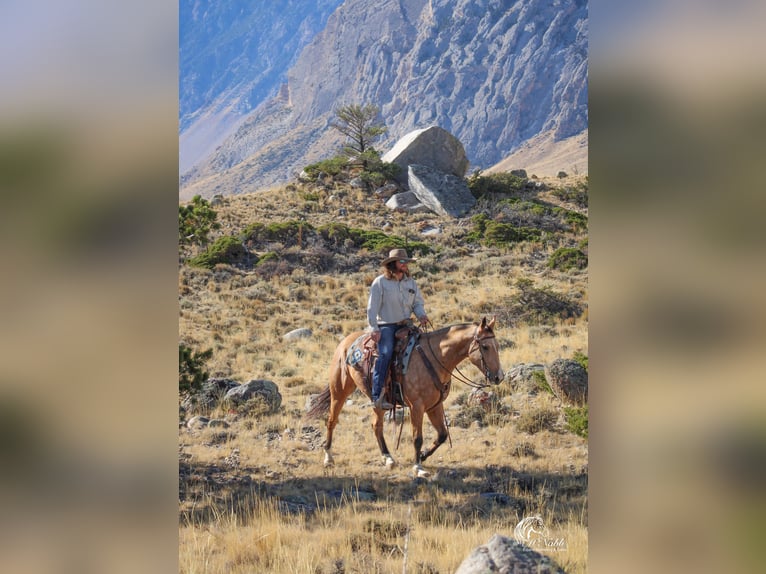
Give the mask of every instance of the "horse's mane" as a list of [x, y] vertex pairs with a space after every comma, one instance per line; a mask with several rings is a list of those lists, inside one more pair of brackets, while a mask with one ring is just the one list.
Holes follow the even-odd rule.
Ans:
[[454, 328], [461, 328], [468, 327], [472, 326], [477, 327], [479, 323], [473, 323], [468, 322], [464, 323], [460, 323], [449, 325], [423, 334], [430, 335], [441, 335]]

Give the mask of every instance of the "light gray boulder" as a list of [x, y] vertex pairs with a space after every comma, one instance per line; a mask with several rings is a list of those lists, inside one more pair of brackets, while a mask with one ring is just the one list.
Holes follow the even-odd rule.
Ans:
[[401, 138], [392, 149], [385, 153], [381, 159], [385, 162], [398, 164], [401, 169], [395, 179], [402, 185], [408, 185], [408, 167], [413, 164], [423, 165], [459, 178], [464, 177], [469, 164], [463, 145], [457, 138], [444, 129], [437, 126], [433, 126], [410, 132]]
[[463, 178], [423, 165], [413, 164], [408, 167], [408, 180], [410, 189], [421, 203], [435, 213], [456, 218], [464, 216], [475, 204], [476, 200], [469, 190], [467, 183]]
[[430, 210], [427, 206], [423, 205], [415, 194], [411, 191], [408, 191], [395, 194], [389, 198], [385, 205], [390, 209], [405, 211], [410, 213], [429, 212]]
[[283, 341], [288, 341], [312, 337], [313, 334], [310, 328], [301, 328], [290, 331], [282, 336]]

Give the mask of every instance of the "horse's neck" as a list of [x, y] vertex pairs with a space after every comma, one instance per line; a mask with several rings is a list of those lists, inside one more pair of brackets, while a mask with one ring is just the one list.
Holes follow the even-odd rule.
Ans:
[[441, 350], [441, 361], [445, 368], [451, 372], [454, 368], [468, 356], [470, 346], [476, 327], [470, 324], [450, 327], [442, 337], [435, 341], [434, 351]]

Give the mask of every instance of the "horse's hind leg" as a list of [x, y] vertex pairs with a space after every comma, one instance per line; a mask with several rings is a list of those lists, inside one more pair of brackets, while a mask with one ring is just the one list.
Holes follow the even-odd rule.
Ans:
[[326, 440], [324, 444], [324, 466], [327, 467], [334, 465], [334, 460], [331, 451], [334, 427], [337, 425], [340, 413], [345, 403], [345, 397], [340, 398], [332, 396], [331, 400], [329, 412], [327, 420], [327, 431]]
[[440, 446], [448, 439], [448, 430], [446, 425], [443, 407], [443, 403], [441, 403], [426, 413], [429, 418], [437, 433], [437, 437], [429, 449], [421, 453], [420, 458], [421, 462], [431, 456], [436, 450]]

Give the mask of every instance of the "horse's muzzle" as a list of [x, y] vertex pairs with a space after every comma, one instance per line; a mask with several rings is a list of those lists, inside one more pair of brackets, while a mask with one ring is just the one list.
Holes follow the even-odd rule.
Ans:
[[493, 385], [497, 385], [501, 383], [504, 379], [505, 375], [502, 369], [500, 369], [495, 373], [490, 373], [489, 370], [486, 374], [487, 380]]

